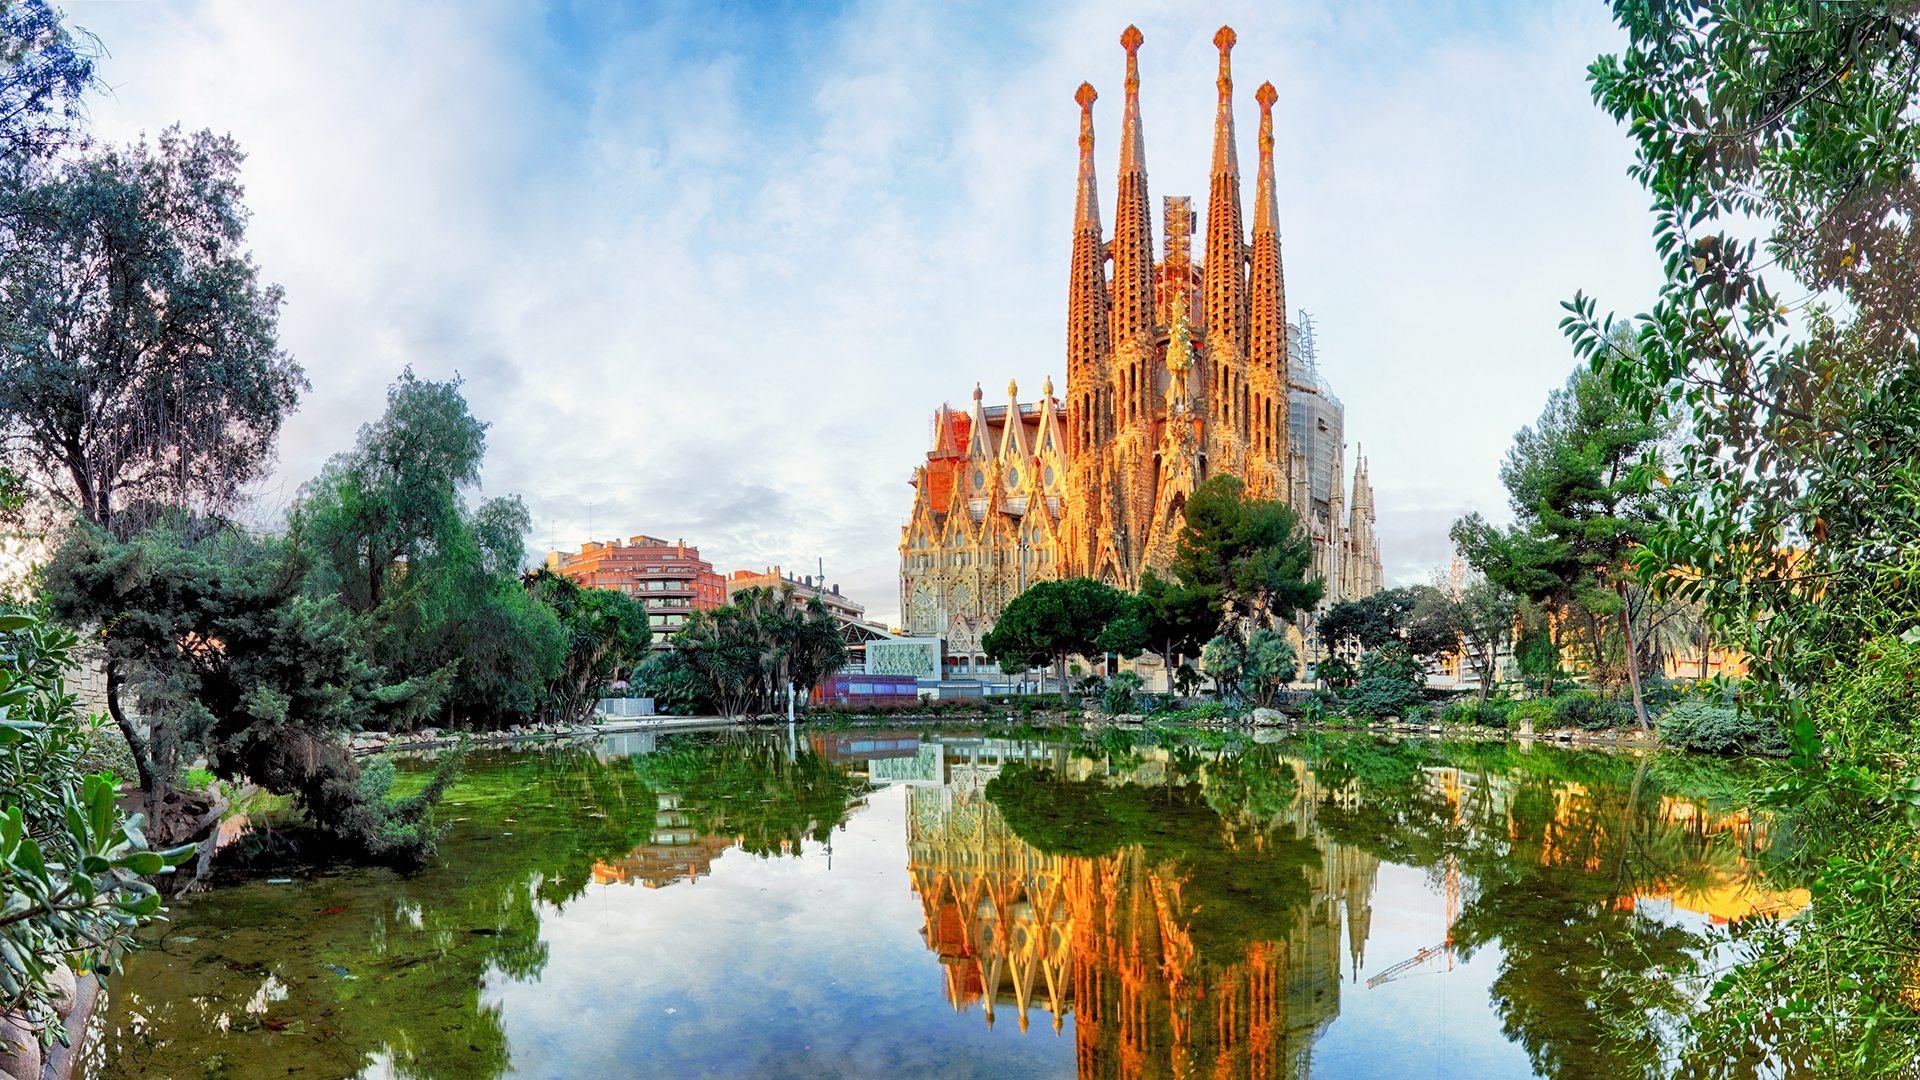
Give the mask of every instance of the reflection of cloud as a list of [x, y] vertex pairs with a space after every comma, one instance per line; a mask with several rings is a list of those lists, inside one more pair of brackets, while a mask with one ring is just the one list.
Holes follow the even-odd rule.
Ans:
[[542, 936], [551, 957], [537, 984], [491, 978], [485, 1001], [501, 1005], [519, 1075], [675, 1075], [788, 1076], [836, 1073], [862, 1076], [942, 1074], [956, 1061], [969, 1061], [977, 1075], [1071, 1075], [1073, 1047], [1068, 1040], [992, 1038], [973, 1018], [952, 1017], [939, 997], [940, 969], [919, 938], [922, 911], [904, 882], [900, 839], [905, 832], [903, 787], [876, 792], [835, 837], [830, 870], [826, 851], [809, 841], [804, 857], [766, 859], [731, 855], [698, 883], [657, 890], [596, 886], [558, 911], [542, 909]]
[[[717, 13], [706, 5], [530, 7], [491, 0], [450, 9], [364, 2], [310, 7], [204, 0], [192, 6], [76, 4], [76, 17], [113, 50], [102, 71], [116, 92], [93, 107], [101, 133], [118, 139], [174, 121], [232, 131], [246, 149], [253, 246], [267, 277], [288, 287], [283, 341], [307, 367], [315, 387], [286, 432], [275, 505], [380, 408], [382, 387], [408, 362], [428, 378], [464, 373], [476, 413], [493, 422], [487, 487], [524, 493], [538, 525], [530, 546], [575, 545], [587, 532], [684, 536], [723, 567], [825, 563], [880, 618], [894, 609], [897, 529], [911, 502], [903, 478], [925, 446], [927, 413], [972, 387], [1060, 376], [1078, 81], [1095, 81], [1105, 201], [1117, 148], [1120, 15], [1090, 2], [1069, 9], [849, 3], [830, 14]], [[1615, 129], [1587, 100], [1581, 69], [1612, 38], [1602, 9], [1565, 0], [1494, 14], [1385, 4], [1144, 10], [1144, 108], [1154, 193], [1205, 195], [1215, 25], [1235, 21], [1242, 162], [1253, 161], [1251, 88], [1272, 76], [1282, 89], [1281, 191], [1291, 302], [1317, 316], [1324, 364], [1381, 486], [1436, 484], [1459, 506], [1498, 507], [1497, 456], [1570, 366], [1555, 303], [1581, 285], [1629, 305], [1652, 279], [1641, 196], [1621, 175], [1628, 156]], [[1418, 576], [1431, 530], [1400, 524], [1401, 506], [1381, 500], [1390, 577]]]

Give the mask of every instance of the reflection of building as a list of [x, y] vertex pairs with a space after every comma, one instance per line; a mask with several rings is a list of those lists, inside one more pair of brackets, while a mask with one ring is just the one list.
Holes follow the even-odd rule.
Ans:
[[[1311, 1042], [1338, 1011], [1342, 967], [1359, 964], [1370, 917], [1369, 901], [1379, 860], [1354, 848], [1322, 842], [1320, 866], [1308, 870], [1310, 900], [1294, 919], [1285, 941], [1254, 941], [1230, 957], [1202, 956], [1189, 927], [1196, 912], [1192, 883], [1170, 863], [1152, 864], [1138, 845], [1090, 858], [1043, 854], [1018, 838], [980, 790], [978, 754], [951, 755], [955, 783], [908, 792], [909, 869], [926, 918], [924, 937], [943, 962], [948, 999], [958, 1011], [981, 1005], [987, 1024], [1010, 1011], [1024, 1031], [1034, 1010], [1044, 1011], [1057, 1032], [1072, 1015], [1079, 1076], [1304, 1077]], [[1052, 759], [1073, 776], [1099, 772], [1098, 763], [1045, 753], [1009, 755], [1019, 760]], [[1150, 755], [1127, 778], [1156, 784], [1170, 776], [1165, 755]], [[1304, 785], [1288, 829], [1309, 836], [1313, 791]]]
[[735, 843], [733, 837], [722, 835], [702, 835], [692, 826], [690, 817], [680, 808], [679, 796], [669, 793], [659, 794], [654, 826], [648, 842], [636, 847], [625, 857], [616, 861], [597, 861], [591, 870], [594, 880], [601, 883], [638, 883], [650, 888], [659, 888], [682, 879], [693, 882], [710, 873], [713, 861]]
[[693, 611], [714, 609], [725, 603], [724, 581], [708, 562], [700, 558], [698, 550], [681, 540], [672, 543], [640, 534], [627, 541], [586, 542], [578, 553], [550, 552], [547, 557], [547, 568], [572, 579], [584, 587], [623, 592], [641, 601], [648, 610], [656, 648], [668, 648], [667, 637], [678, 630]]
[[[948, 651], [977, 667], [981, 639], [1007, 602], [1034, 580], [1083, 575], [1133, 589], [1146, 568], [1167, 566], [1190, 493], [1210, 476], [1234, 475], [1257, 497], [1292, 501], [1294, 478], [1308, 473], [1291, 438], [1292, 383], [1276, 196], [1271, 84], [1261, 86], [1257, 168], [1249, 243], [1234, 122], [1229, 54], [1235, 39], [1228, 27], [1218, 33], [1219, 91], [1205, 228], [1200, 234], [1190, 198], [1166, 198], [1158, 253], [1148, 191], [1137, 57], [1143, 37], [1131, 26], [1122, 37], [1127, 63], [1113, 240], [1104, 240], [1093, 157], [1093, 87], [1082, 84], [1080, 154], [1069, 286], [1064, 386], [1058, 394], [1049, 376], [1036, 400], [1022, 401], [1011, 383], [1004, 404], [988, 404], [977, 387], [966, 411], [942, 406], [934, 416], [930, 451], [913, 473], [914, 505], [901, 536], [901, 611], [907, 633], [946, 638]], [[1330, 527], [1313, 533], [1335, 595], [1377, 587], [1378, 557], [1371, 533], [1372, 507], [1363, 472], [1356, 482], [1354, 526], [1336, 512]], [[1342, 543], [1359, 554], [1343, 558]]]

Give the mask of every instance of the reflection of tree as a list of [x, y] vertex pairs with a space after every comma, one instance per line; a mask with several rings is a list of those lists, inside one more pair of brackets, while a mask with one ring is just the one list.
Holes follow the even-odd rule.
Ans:
[[[441, 813], [452, 823], [436, 864], [408, 877], [387, 871], [289, 865], [285, 843], [249, 866], [224, 865], [218, 887], [175, 908], [163, 951], [133, 955], [110, 995], [102, 1077], [279, 1075], [298, 1064], [316, 1075], [356, 1076], [377, 1061], [412, 1080], [465, 1080], [503, 1075], [511, 1057], [497, 1001], [487, 1000], [490, 979], [537, 979], [549, 959], [541, 933], [542, 906], [563, 907], [584, 893], [598, 863], [618, 860], [651, 838], [664, 781], [685, 782], [698, 798], [740, 809], [715, 820], [764, 852], [835, 826], [845, 818], [851, 788], [810, 752], [786, 763], [784, 743], [736, 738], [709, 744], [673, 744], [657, 767], [646, 760], [606, 762], [581, 749], [472, 755]], [[311, 876], [297, 891], [258, 879]]]
[[1758, 891], [1748, 877], [1752, 859], [1763, 844], [1759, 826], [1745, 811], [1730, 805], [1725, 773], [1705, 774], [1690, 764], [1594, 753], [1522, 753], [1507, 745], [1428, 747], [1361, 740], [1330, 740], [1316, 747], [1316, 771], [1327, 788], [1351, 796], [1323, 804], [1317, 820], [1329, 833], [1394, 861], [1439, 871], [1457, 866], [1467, 898], [1448, 945], [1466, 956], [1497, 941], [1502, 965], [1491, 991], [1506, 1034], [1527, 1049], [1536, 1070], [1553, 1077], [1654, 1076], [1666, 1071], [1668, 1025], [1691, 1004], [1684, 981], [1705, 942], [1699, 935], [1644, 913], [1639, 900], [1666, 899], [1719, 919], [1791, 907], [1804, 900]]
[[1051, 772], [1013, 764], [987, 784], [985, 793], [1020, 838], [1043, 852], [1097, 857], [1137, 845], [1143, 864], [1154, 868], [1157, 880], [1177, 883], [1183, 925], [1201, 956], [1229, 962], [1239, 959], [1253, 941], [1285, 941], [1296, 909], [1309, 896], [1305, 867], [1319, 864], [1320, 853], [1311, 841], [1277, 833], [1238, 844], [1199, 783], [1172, 783], [1156, 786], [1056, 779]]
[[759, 735], [672, 738], [654, 753], [635, 760], [634, 770], [649, 786], [679, 795], [680, 807], [700, 833], [735, 836], [741, 849], [762, 856], [797, 852], [804, 839], [825, 843], [833, 830], [843, 823], [865, 784], [810, 748], [792, 751], [778, 738]]

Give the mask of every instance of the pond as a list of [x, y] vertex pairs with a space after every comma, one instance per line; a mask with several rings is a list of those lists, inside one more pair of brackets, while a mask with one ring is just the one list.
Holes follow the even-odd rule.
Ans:
[[1771, 883], [1796, 846], [1790, 827], [1747, 811], [1740, 765], [1678, 756], [1638, 757], [1494, 743], [1394, 742], [1362, 736], [1251, 737], [1100, 729], [984, 734], [947, 729], [714, 732], [472, 756], [441, 813], [449, 828], [434, 865], [414, 874], [299, 861], [302, 833], [262, 822], [227, 849], [214, 889], [179, 901], [111, 986], [84, 1075], [103, 1078], [880, 1077], [1606, 1077], [1655, 1075], [1671, 1011], [1690, 1000], [1682, 979], [1718, 922], [1798, 911], [1808, 894]]

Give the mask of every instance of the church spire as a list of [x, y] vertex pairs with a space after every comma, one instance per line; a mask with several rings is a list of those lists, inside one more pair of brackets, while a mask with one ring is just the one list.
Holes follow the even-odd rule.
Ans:
[[1122, 346], [1148, 334], [1154, 322], [1154, 297], [1152, 231], [1139, 106], [1138, 50], [1144, 39], [1137, 27], [1129, 25], [1119, 41], [1128, 54], [1113, 254], [1113, 342]]
[[1251, 259], [1249, 341], [1250, 380], [1262, 400], [1256, 408], [1256, 444], [1266, 455], [1283, 462], [1287, 457], [1287, 421], [1290, 385], [1284, 277], [1277, 223], [1277, 204], [1274, 178], [1272, 108], [1278, 96], [1270, 81], [1259, 86], [1255, 96], [1261, 111]]
[[1072, 434], [1070, 453], [1077, 455], [1092, 442], [1100, 390], [1099, 369], [1108, 354], [1110, 338], [1110, 305], [1093, 157], [1094, 140], [1092, 110], [1097, 95], [1092, 85], [1083, 82], [1074, 96], [1081, 109], [1079, 145], [1080, 156], [1070, 275], [1067, 385]]
[[[1223, 26], [1212, 40], [1219, 51], [1218, 100], [1208, 210], [1204, 275], [1205, 319], [1213, 360], [1234, 365], [1246, 355], [1247, 327], [1245, 262], [1246, 249], [1233, 121], [1230, 52], [1237, 39], [1231, 27]], [[1239, 411], [1222, 396], [1234, 393], [1230, 384], [1210, 388], [1210, 404], [1215, 415], [1231, 415]]]

